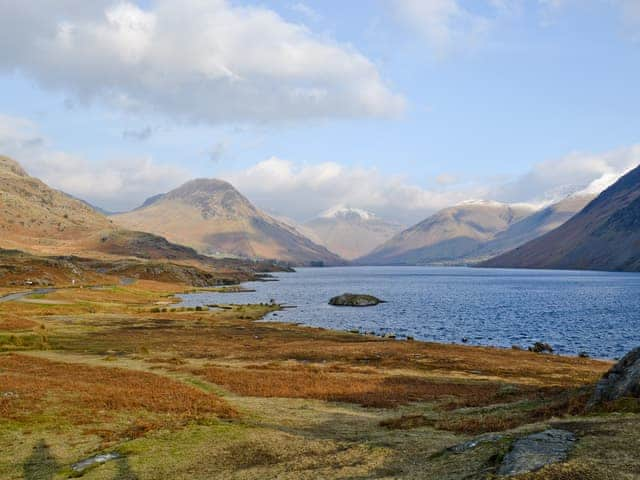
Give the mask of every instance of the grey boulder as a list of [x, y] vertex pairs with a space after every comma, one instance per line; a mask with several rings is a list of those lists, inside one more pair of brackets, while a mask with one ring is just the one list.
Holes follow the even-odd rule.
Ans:
[[604, 375], [597, 384], [593, 394], [587, 405], [587, 409], [590, 410], [604, 403], [614, 401], [624, 397], [640, 398], [640, 347], [631, 351], [627, 354]]
[[385, 302], [371, 295], [346, 293], [341, 295], [334, 297], [329, 300], [329, 304], [335, 306], [342, 306], [363, 307], [374, 306]]
[[550, 429], [545, 431], [537, 433], [521, 438], [514, 443], [513, 447], [505, 457], [497, 473], [503, 476], [511, 476], [538, 470], [547, 465], [564, 461], [566, 460], [569, 452], [576, 440], [574, 434], [564, 430], [554, 429]]

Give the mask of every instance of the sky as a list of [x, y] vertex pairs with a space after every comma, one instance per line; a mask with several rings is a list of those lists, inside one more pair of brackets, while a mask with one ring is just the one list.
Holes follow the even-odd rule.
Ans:
[[0, 154], [10, 155], [47, 183], [110, 211], [124, 211], [138, 206], [147, 197], [176, 187], [194, 177], [226, 178], [262, 209], [302, 222], [338, 205], [363, 208], [408, 225], [446, 206], [478, 199], [541, 205], [580, 191], [598, 192], [640, 162], [640, 0], [359, 0], [355, 1], [95, 0], [0, 0]]

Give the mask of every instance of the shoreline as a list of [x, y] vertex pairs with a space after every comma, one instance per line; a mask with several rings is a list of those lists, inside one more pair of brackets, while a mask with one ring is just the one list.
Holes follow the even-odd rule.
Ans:
[[[67, 468], [95, 455], [116, 452], [140, 480], [157, 478], [158, 472], [176, 479], [245, 478], [435, 478], [456, 480], [500, 467], [490, 459], [521, 435], [557, 424], [576, 432], [599, 427], [608, 417], [581, 417], [579, 409], [592, 385], [610, 366], [611, 362], [475, 346], [400, 341], [260, 320], [279, 305], [232, 305], [228, 310], [169, 310], [186, 286], [141, 280], [135, 284], [107, 289], [61, 289], [42, 296], [45, 303], [0, 303], [0, 397], [0, 478], [16, 478], [40, 441], [46, 444], [59, 469]], [[588, 458], [610, 458], [609, 439], [638, 428], [620, 430], [607, 420], [608, 437], [600, 437], [598, 450], [590, 450]], [[505, 439], [453, 454], [449, 449], [494, 431]], [[206, 451], [210, 463], [202, 462], [192, 453]], [[109, 464], [95, 466], [109, 478]]]
[[[307, 285], [307, 280], [303, 273], [303, 277], [275, 276], [274, 281], [278, 282], [273, 289], [258, 282], [242, 282], [233, 288], [238, 290], [213, 290], [206, 299], [209, 289], [193, 293], [204, 294], [202, 299], [188, 296], [180, 297], [184, 307], [223, 303], [255, 303], [275, 301], [284, 305], [296, 307], [295, 312], [285, 312], [266, 319], [272, 321], [327, 328], [352, 333], [357, 330], [360, 334], [393, 337], [399, 340], [413, 339], [428, 342], [461, 345], [489, 346], [502, 349], [518, 349], [526, 350], [538, 342], [550, 344], [556, 350], [552, 353], [564, 356], [588, 356], [596, 359], [617, 360], [636, 344], [616, 336], [602, 340], [595, 340], [596, 320], [584, 323], [575, 315], [567, 320], [568, 327], [555, 328], [558, 315], [544, 315], [535, 307], [530, 311], [526, 306], [521, 312], [519, 306], [510, 304], [510, 299], [503, 302], [509, 309], [506, 319], [486, 321], [469, 311], [470, 308], [478, 309], [491, 307], [491, 301], [475, 306], [448, 312], [448, 306], [435, 303], [426, 295], [424, 303], [433, 305], [428, 308], [409, 306], [409, 317], [404, 324], [399, 320], [405, 315], [403, 301], [385, 294], [374, 280], [373, 285], [359, 284], [359, 275], [355, 275], [354, 288], [348, 285], [341, 288], [348, 290], [359, 289], [366, 293], [373, 293], [387, 301], [387, 305], [370, 307], [365, 312], [350, 310], [347, 306], [341, 311], [329, 311], [322, 299], [342, 293], [337, 289], [333, 289], [321, 280]], [[522, 320], [532, 315], [540, 322], [542, 333], [538, 334]], [[327, 291], [321, 299], [314, 292], [304, 293], [307, 287], [313, 289], [322, 288]], [[439, 312], [431, 325], [429, 308], [436, 308]], [[450, 312], [455, 321], [448, 324], [443, 316]], [[570, 328], [572, 335], [561, 335], [563, 328]], [[598, 316], [598, 312], [589, 311], [584, 314]], [[395, 316], [394, 322], [389, 323], [386, 318]], [[565, 300], [569, 299], [573, 293], [567, 292]], [[436, 278], [440, 279], [440, 271], [436, 269]], [[307, 271], [329, 270], [308, 268]], [[473, 275], [465, 282], [473, 283]], [[427, 269], [426, 276], [430, 277], [431, 271]], [[427, 279], [424, 284], [429, 285], [431, 281]], [[415, 294], [411, 299], [416, 304]], [[429, 320], [420, 320], [422, 315]], [[556, 272], [561, 276], [567, 272]], [[509, 321], [509, 315], [516, 317]], [[490, 328], [485, 331], [485, 323]], [[522, 283], [529, 282], [528, 277]], [[356, 272], [358, 267], [352, 267]], [[212, 293], [224, 294], [219, 296]]]

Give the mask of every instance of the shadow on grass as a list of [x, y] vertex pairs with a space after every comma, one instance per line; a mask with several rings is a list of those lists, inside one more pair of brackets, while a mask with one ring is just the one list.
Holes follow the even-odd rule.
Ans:
[[131, 470], [128, 459], [127, 457], [122, 457], [117, 460], [117, 471], [114, 480], [138, 480], [137, 475]]
[[[23, 474], [25, 480], [49, 480], [54, 478], [60, 467], [56, 459], [51, 452], [49, 447], [45, 441], [41, 439], [33, 446], [31, 455], [27, 458], [23, 464]], [[117, 470], [113, 480], [138, 480], [137, 475], [132, 471], [127, 457], [121, 457], [116, 460]]]
[[40, 439], [34, 446], [31, 454], [25, 461], [23, 465], [23, 472], [25, 480], [46, 480], [53, 479], [60, 466], [51, 452], [49, 447], [43, 439]]

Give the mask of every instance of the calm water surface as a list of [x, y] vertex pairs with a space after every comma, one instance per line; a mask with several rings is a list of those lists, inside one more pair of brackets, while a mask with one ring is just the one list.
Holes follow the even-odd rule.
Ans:
[[[249, 293], [205, 293], [182, 295], [184, 306], [193, 306], [220, 303], [258, 303], [271, 301], [298, 307], [270, 315], [267, 319], [335, 329], [394, 333], [400, 338], [408, 336], [431, 341], [461, 343], [464, 337], [471, 344], [509, 347], [515, 345], [527, 346], [539, 340], [551, 343], [558, 353], [573, 354], [584, 351], [595, 357], [615, 358], [640, 345], [640, 274], [591, 272], [479, 269], [456, 267], [340, 267], [336, 268], [301, 268], [295, 273], [277, 273], [278, 282], [252, 282], [244, 285], [257, 291]], [[327, 304], [330, 297], [346, 292], [371, 294], [389, 302], [375, 307], [365, 308], [334, 307]]]

